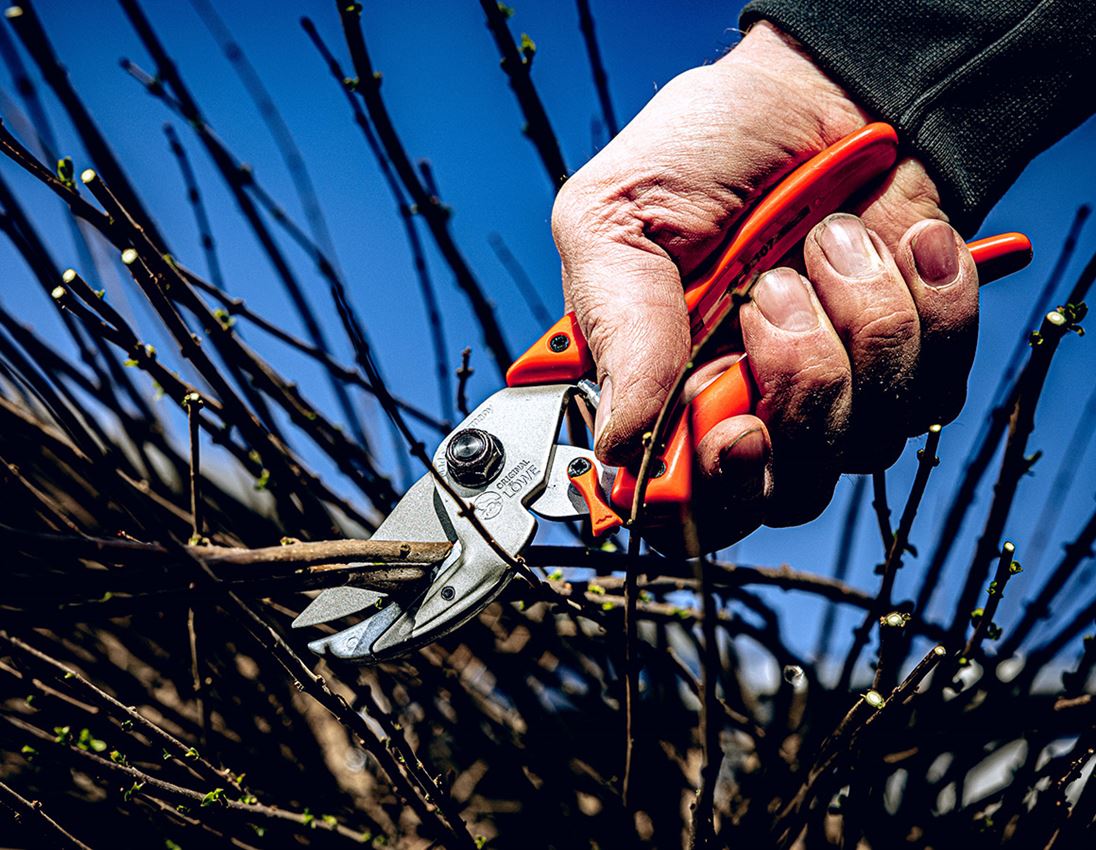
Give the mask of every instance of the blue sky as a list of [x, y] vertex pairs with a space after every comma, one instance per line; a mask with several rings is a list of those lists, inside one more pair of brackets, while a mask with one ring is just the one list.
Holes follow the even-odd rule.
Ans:
[[[392, 115], [411, 155], [431, 160], [443, 199], [454, 209], [453, 232], [496, 306], [514, 353], [539, 337], [540, 328], [489, 245], [489, 234], [500, 233], [553, 313], [561, 310], [557, 257], [548, 230], [552, 191], [532, 147], [520, 134], [522, 120], [475, 2], [366, 3], [364, 28]], [[393, 388], [425, 408], [438, 408], [428, 330], [400, 223], [371, 157], [352, 124], [343, 97], [298, 26], [299, 15], [308, 14], [340, 58], [346, 61], [334, 3], [239, 0], [220, 5], [220, 13], [275, 97], [307, 161], [337, 245], [338, 258]], [[1096, 201], [1096, 121], [1091, 120], [1030, 166], [986, 221], [983, 234], [1016, 229], [1029, 233], [1037, 249], [1030, 269], [984, 290], [980, 346], [966, 410], [943, 434], [940, 467], [933, 476], [912, 538], [924, 554], [992, 395], [997, 371], [1009, 355], [1079, 203]], [[101, 0], [75, 4], [49, 0], [36, 5], [75, 83], [176, 251], [186, 264], [205, 269], [192, 216], [160, 126], [173, 117], [118, 68], [122, 56], [152, 68], [116, 3]], [[715, 60], [736, 38], [737, 6], [694, 0], [671, 5], [594, 0], [593, 5], [617, 113], [623, 124], [670, 78], [689, 67]], [[214, 128], [238, 157], [252, 164], [267, 189], [301, 220], [300, 209], [277, 150], [236, 76], [189, 3], [147, 2], [145, 7]], [[526, 0], [517, 4], [512, 31], [529, 33], [538, 45], [533, 74], [573, 171], [605, 140], [573, 3]], [[1068, 442], [1093, 385], [1092, 341], [1070, 337], [1062, 345], [1044, 395], [1033, 445], [1045, 455], [1023, 486], [1009, 529], [1022, 561]], [[192, 133], [178, 126], [203, 187], [229, 288], [266, 316], [289, 316], [287, 300]], [[732, 556], [747, 563], [780, 564], [829, 573], [852, 481], [844, 480], [824, 517], [798, 529], [762, 530], [736, 546]], [[454, 368], [464, 345], [475, 348], [469, 395], [475, 403], [500, 386], [463, 298], [435, 254], [428, 257], [443, 309], [449, 354]], [[1070, 492], [1053, 494], [1064, 505], [1038, 569], [1023, 573], [1020, 589], [1032, 591], [1091, 512], [1096, 473], [1092, 448], [1086, 447]], [[0, 245], [3, 305], [53, 338], [62, 338], [54, 313], [9, 245]], [[5, 160], [0, 166], [47, 235], [60, 267], [79, 263], [57, 202]], [[808, 599], [776, 592], [766, 595], [789, 616], [786, 640], [808, 654], [816, 639], [819, 607]], [[328, 410], [334, 410], [326, 384], [312, 365], [253, 333], [248, 338]], [[287, 249], [343, 360], [350, 360], [323, 285], [302, 253]], [[943, 580], [933, 614], [940, 619], [971, 555], [982, 512], [976, 507]], [[873, 565], [882, 557], [873, 522], [863, 521], [855, 548], [849, 581], [874, 590]], [[78, 170], [90, 164], [56, 104], [42, 89], [64, 151], [75, 158]], [[913, 469], [915, 441], [889, 477], [892, 506], [900, 510]], [[124, 285], [107, 279], [109, 293], [147, 330], [149, 313]], [[1096, 244], [1096, 225], [1089, 225], [1064, 285], [1068, 285]], [[395, 470], [391, 444], [376, 408], [368, 412], [388, 468]], [[914, 562], [901, 573], [895, 595], [900, 599], [917, 588], [921, 565]], [[0, 69], [4, 118], [13, 126], [11, 79]], [[342, 492], [351, 492], [331, 468], [303, 450]], [[1005, 623], [1015, 612], [1023, 595], [1013, 591], [1002, 605]], [[850, 614], [838, 624], [842, 634], [856, 619]], [[164, 414], [179, 425], [177, 410]]]

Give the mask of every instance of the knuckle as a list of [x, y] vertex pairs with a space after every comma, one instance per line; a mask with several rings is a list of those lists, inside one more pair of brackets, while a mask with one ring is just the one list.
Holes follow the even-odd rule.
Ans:
[[903, 307], [894, 308], [888, 305], [868, 306], [860, 317], [851, 334], [852, 340], [858, 346], [871, 351], [886, 351], [906, 349], [919, 335], [919, 318], [913, 310]]
[[763, 399], [758, 411], [764, 421], [775, 421], [784, 429], [795, 423], [813, 423], [847, 410], [851, 387], [851, 376], [847, 367], [835, 358], [821, 358], [804, 363], [797, 371], [775, 376], [765, 382], [761, 388]]

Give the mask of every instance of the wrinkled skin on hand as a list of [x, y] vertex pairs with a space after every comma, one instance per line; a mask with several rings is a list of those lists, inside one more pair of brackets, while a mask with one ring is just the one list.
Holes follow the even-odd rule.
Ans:
[[[962, 405], [976, 337], [978, 276], [969, 252], [940, 209], [937, 188], [918, 161], [906, 158], [856, 212], [829, 217], [807, 236], [799, 269], [777, 268], [762, 276], [740, 314], [742, 341], [761, 395], [755, 415], [737, 416], [719, 423], [696, 447], [703, 489], [701, 528], [710, 545], [725, 543], [760, 524], [787, 525], [810, 521], [828, 504], [840, 473], [879, 469], [895, 461], [907, 438], [954, 417]], [[620, 463], [635, 457], [689, 354], [690, 343], [682, 285], [758, 197], [801, 163], [871, 119], [787, 37], [764, 22], [753, 28], [733, 51], [714, 64], [685, 72], [668, 83], [611, 143], [564, 184], [553, 209], [553, 233], [561, 256], [564, 294], [591, 346], [604, 392], [595, 427], [595, 451], [605, 462]], [[699, 368], [685, 387], [693, 395], [739, 355]]]

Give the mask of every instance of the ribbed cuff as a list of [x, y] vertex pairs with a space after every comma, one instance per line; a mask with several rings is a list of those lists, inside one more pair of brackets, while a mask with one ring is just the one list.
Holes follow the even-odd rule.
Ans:
[[961, 233], [970, 236], [1030, 160], [1096, 111], [1096, 87], [1087, 82], [1096, 56], [1096, 4], [1088, 0], [1002, 0], [982, 3], [957, 3], [946, 0], [835, 0], [817, 4], [801, 0], [757, 0], [743, 9], [739, 25], [744, 29], [764, 18], [801, 42], [816, 63], [866, 109], [895, 126], [906, 149], [921, 160], [940, 188], [943, 208]]

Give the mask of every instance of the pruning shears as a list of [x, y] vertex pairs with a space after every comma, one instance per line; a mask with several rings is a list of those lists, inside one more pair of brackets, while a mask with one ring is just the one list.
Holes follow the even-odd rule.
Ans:
[[[451, 551], [426, 584], [410, 591], [386, 593], [350, 585], [323, 590], [292, 624], [296, 628], [330, 623], [360, 615], [356, 624], [308, 644], [318, 654], [367, 663], [385, 661], [439, 639], [471, 619], [500, 594], [514, 575], [513, 561], [533, 540], [538, 517], [556, 521], [588, 519], [592, 533], [599, 537], [619, 527], [630, 513], [637, 485], [637, 469], [605, 467], [589, 449], [559, 442], [561, 424], [570, 404], [577, 403], [591, 417], [599, 400], [592, 355], [574, 314], [568, 312], [516, 361], [507, 372], [507, 386], [484, 401], [440, 443], [433, 457], [434, 470], [417, 480], [375, 533], [373, 540], [453, 543]], [[854, 132], [799, 167], [756, 205], [685, 287], [694, 345], [702, 341], [747, 298], [759, 275], [776, 265], [822, 219], [841, 208], [853, 195], [887, 172], [896, 161], [898, 140], [892, 127], [877, 122]], [[653, 523], [682, 515], [692, 496], [695, 444], [720, 420], [752, 411], [758, 394], [745, 355], [668, 419], [667, 437], [651, 459], [644, 502]], [[1032, 245], [1023, 234], [1007, 233], [969, 244], [983, 283], [1020, 269], [1030, 261]]]

